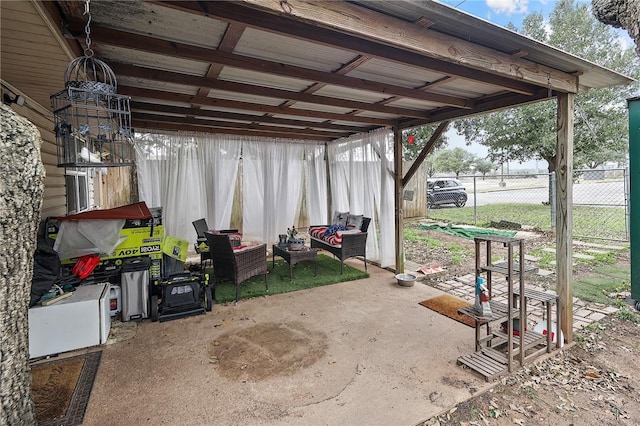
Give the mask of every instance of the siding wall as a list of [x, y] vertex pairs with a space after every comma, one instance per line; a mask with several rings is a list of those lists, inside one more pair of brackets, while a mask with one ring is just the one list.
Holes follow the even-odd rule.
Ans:
[[11, 108], [37, 126], [43, 141], [41, 148], [41, 156], [46, 172], [43, 205], [41, 216], [42, 220], [50, 216], [66, 215], [66, 195], [65, 188], [64, 169], [58, 168], [56, 156], [55, 139], [53, 131], [54, 126], [53, 121], [53, 114], [40, 106], [27, 103], [30, 107], [25, 106], [21, 107], [13, 104]]

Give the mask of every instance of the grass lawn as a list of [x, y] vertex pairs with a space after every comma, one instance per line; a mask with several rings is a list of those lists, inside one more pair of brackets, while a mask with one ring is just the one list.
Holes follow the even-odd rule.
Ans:
[[[477, 224], [474, 220], [474, 206], [469, 206], [462, 208], [437, 208], [429, 211], [427, 217], [431, 219], [483, 227], [488, 227], [492, 221], [498, 222], [502, 220], [513, 221], [539, 231], [551, 231], [551, 207], [540, 204], [513, 204], [498, 204], [482, 206], [477, 206]], [[573, 235], [580, 237], [607, 238], [611, 239], [626, 240], [626, 231], [625, 210], [621, 208], [581, 206], [573, 206]]]
[[607, 304], [614, 304], [620, 301], [616, 299], [610, 298], [608, 294], [630, 290], [630, 267], [623, 268], [617, 265], [604, 265], [594, 269], [594, 275], [582, 278], [574, 281], [574, 296], [586, 301]]
[[[340, 275], [340, 261], [323, 254], [318, 254], [317, 277], [313, 277], [314, 269], [314, 261], [304, 261], [293, 266], [293, 282], [289, 278], [289, 264], [283, 260], [276, 257], [275, 268], [272, 268], [271, 257], [268, 261], [268, 292], [265, 291], [264, 276], [256, 276], [241, 284], [239, 298], [244, 299], [268, 295], [279, 294], [342, 282], [367, 278], [369, 274], [345, 264], [344, 273]], [[235, 301], [235, 285], [228, 281], [223, 281], [216, 284], [215, 297], [217, 303]], [[207, 271], [210, 275], [212, 281], [211, 271]]]

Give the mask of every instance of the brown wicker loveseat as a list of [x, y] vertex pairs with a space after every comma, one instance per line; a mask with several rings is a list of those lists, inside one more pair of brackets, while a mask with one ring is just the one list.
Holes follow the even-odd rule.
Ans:
[[215, 293], [216, 287], [222, 279], [228, 279], [234, 283], [236, 288], [235, 303], [238, 303], [240, 285], [248, 279], [258, 275], [264, 275], [265, 287], [268, 292], [267, 273], [267, 259], [266, 244], [251, 247], [239, 246], [234, 248], [231, 239], [231, 234], [225, 233], [217, 233], [205, 232], [205, 236], [210, 249], [213, 263], [213, 274], [214, 278], [213, 295], [215, 300]]
[[366, 253], [366, 245], [368, 226], [372, 218], [363, 217], [361, 227], [357, 229], [342, 231], [338, 231], [339, 237], [339, 242], [332, 238], [323, 238], [322, 233], [331, 225], [318, 225], [309, 227], [309, 232], [311, 243], [311, 247], [322, 249], [331, 253], [341, 261], [341, 275], [343, 271], [344, 260], [351, 257], [362, 256], [364, 260], [365, 270], [367, 270]]

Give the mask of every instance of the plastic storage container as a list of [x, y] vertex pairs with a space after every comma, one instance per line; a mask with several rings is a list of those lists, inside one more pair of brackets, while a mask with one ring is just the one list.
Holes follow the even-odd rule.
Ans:
[[113, 317], [118, 313], [122, 311], [121, 287], [113, 284], [110, 288], [110, 316]]
[[125, 260], [122, 265], [121, 274], [122, 310], [122, 321], [126, 321], [142, 319], [149, 317], [149, 269], [151, 262], [150, 257], [139, 257]]

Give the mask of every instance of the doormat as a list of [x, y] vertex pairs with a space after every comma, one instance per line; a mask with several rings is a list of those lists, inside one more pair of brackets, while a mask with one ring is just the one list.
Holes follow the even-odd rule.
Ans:
[[36, 416], [39, 425], [53, 426], [58, 425], [78, 425], [82, 423], [97, 370], [101, 357], [101, 351], [97, 351], [86, 354], [44, 363], [31, 365], [32, 383], [32, 394], [35, 406]]
[[475, 321], [469, 316], [458, 313], [458, 310], [464, 307], [470, 306], [471, 304], [463, 300], [451, 295], [446, 294], [419, 302], [419, 304], [454, 320], [464, 324], [470, 327], [475, 327]]

